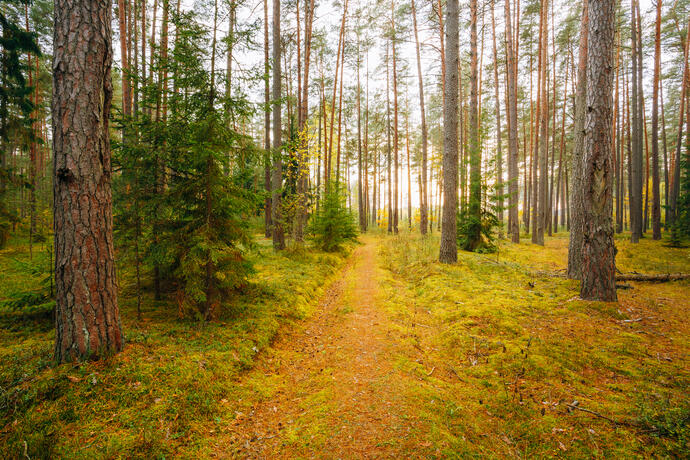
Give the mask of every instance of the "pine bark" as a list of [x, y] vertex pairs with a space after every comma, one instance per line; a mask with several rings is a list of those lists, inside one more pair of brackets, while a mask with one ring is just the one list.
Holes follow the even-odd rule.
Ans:
[[273, 80], [272, 84], [273, 124], [273, 153], [272, 190], [272, 225], [273, 247], [277, 250], [281, 250], [285, 248], [285, 241], [283, 225], [281, 196], [282, 190], [282, 144], [281, 131], [282, 127], [281, 120], [281, 34], [280, 30], [281, 16], [281, 7], [280, 0], [273, 0], [273, 15], [272, 19], [273, 29]]
[[393, 220], [393, 232], [398, 235], [399, 229], [399, 220], [400, 206], [398, 201], [399, 195], [399, 153], [398, 149], [399, 145], [398, 107], [397, 70], [396, 48], [395, 9], [395, 2], [391, 1], [391, 15], [392, 33], [391, 38], [392, 60], [393, 98], [394, 121], [393, 130], [394, 175], [394, 197]]
[[613, 171], [612, 162], [612, 92], [614, 65], [613, 56], [615, 25], [615, 0], [590, 0], [588, 5], [589, 13], [589, 36], [590, 42], [587, 64], [587, 111], [585, 127], [585, 141], [583, 185], [585, 194], [584, 207], [583, 267], [580, 297], [587, 300], [617, 301], [615, 278], [615, 249], [613, 235], [612, 204]]
[[420, 191], [420, 231], [423, 236], [427, 233], [428, 223], [428, 174], [427, 170], [428, 166], [428, 130], [426, 122], [424, 87], [421, 65], [420, 48], [415, 2], [411, 0], [411, 4], [415, 41], [415, 48], [416, 52], [419, 93], [420, 106], [422, 146], [421, 170]]
[[584, 222], [584, 189], [583, 182], [584, 166], [583, 162], [585, 118], [586, 114], [587, 92], [587, 79], [589, 19], [588, 14], [588, 0], [584, 0], [581, 24], [577, 76], [577, 88], [575, 104], [574, 138], [574, 146], [572, 154], [571, 171], [572, 182], [570, 186], [571, 193], [570, 216], [570, 229], [568, 259], [567, 276], [572, 279], [580, 279], [582, 271], [582, 242]]
[[660, 41], [661, 39], [661, 14], [662, 0], [656, 0], [655, 51], [655, 59], [653, 85], [652, 130], [652, 191], [653, 195], [652, 204], [652, 216], [653, 239], [657, 240], [661, 238], [661, 212], [659, 164], [659, 105], [658, 107], [661, 51]]
[[509, 132], [508, 141], [508, 174], [509, 208], [508, 212], [509, 216], [509, 231], [512, 243], [519, 243], [520, 236], [519, 234], [518, 199], [518, 144], [517, 95], [517, 78], [515, 57], [516, 51], [513, 51], [513, 33], [511, 29], [512, 18], [510, 8], [511, 0], [505, 0], [506, 55], [506, 62], [507, 82], [506, 91], [508, 128]]
[[481, 242], [481, 154], [479, 140], [479, 91], [477, 33], [477, 0], [470, 0], [470, 105], [469, 128], [469, 148], [470, 164], [469, 217], [475, 224], [470, 226], [470, 231], [467, 236], [468, 242], [466, 249], [473, 250], [477, 248]]
[[502, 143], [502, 134], [501, 113], [499, 93], [498, 61], [496, 29], [495, 24], [495, 1], [492, 0], [491, 11], [493, 50], [494, 84], [496, 127], [497, 132], [496, 135], [497, 148], [496, 157], [496, 183], [497, 205], [498, 211], [497, 215], [499, 224], [498, 234], [499, 238], [503, 238], [503, 228], [504, 212], [503, 207], [504, 203], [503, 196], [503, 166]]
[[270, 129], [271, 121], [269, 76], [270, 72], [269, 51], [268, 0], [263, 0], [264, 14], [264, 101], [265, 105], [264, 110], [264, 148], [265, 152], [264, 163], [264, 176], [266, 195], [264, 203], [264, 233], [266, 238], [272, 238], [272, 194], [271, 157], [270, 153], [271, 149], [271, 142]]
[[128, 43], [127, 21], [126, 4], [125, 0], [118, 0], [118, 19], [120, 39], [121, 62], [122, 74], [122, 111], [124, 116], [127, 117], [131, 116], [131, 97], [130, 74], [129, 66]]
[[457, 263], [457, 238], [456, 227], [458, 176], [458, 84], [459, 49], [459, 13], [458, 0], [447, 0], [447, 6], [445, 30], [446, 45], [444, 61], [447, 67], [445, 71], [444, 100], [444, 128], [443, 173], [443, 214], [439, 260], [443, 263]]
[[632, 32], [632, 135], [631, 178], [630, 210], [631, 228], [631, 242], [637, 243], [642, 236], [643, 222], [642, 201], [643, 179], [643, 129], [641, 99], [640, 95], [641, 89], [641, 58], [638, 46], [638, 30], [637, 23], [639, 19], [635, 11], [636, 7], [636, 0], [632, 0], [631, 8], [632, 18], [631, 28]]
[[58, 362], [81, 360], [120, 351], [124, 344], [117, 301], [117, 284], [114, 258], [111, 180], [111, 159], [108, 127], [112, 96], [111, 68], [112, 56], [111, 3], [104, 1], [79, 1], [55, 0], [54, 19], [53, 96], [54, 207], [56, 308], [55, 322], [56, 326], [55, 357]]

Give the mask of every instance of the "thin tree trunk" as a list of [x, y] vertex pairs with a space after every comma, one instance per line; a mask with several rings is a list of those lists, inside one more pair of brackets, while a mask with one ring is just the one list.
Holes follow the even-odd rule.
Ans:
[[643, 155], [643, 137], [642, 104], [643, 100], [640, 96], [642, 83], [641, 78], [641, 59], [638, 46], [638, 29], [637, 24], [640, 18], [636, 13], [636, 0], [632, 0], [631, 8], [632, 18], [632, 118], [632, 161], [631, 176], [632, 180], [631, 189], [630, 215], [631, 219], [631, 242], [637, 243], [643, 234], [643, 214], [642, 207], [643, 173], [642, 169]]
[[661, 37], [661, 14], [662, 0], [656, 0], [655, 52], [655, 57], [653, 87], [652, 128], [652, 177], [653, 187], [652, 217], [653, 239], [657, 240], [661, 238], [661, 216], [659, 164], [659, 150], [658, 146], [659, 142], [658, 129], [659, 108], [658, 106], [660, 71], [661, 47], [660, 43]]
[[479, 106], [478, 101], [479, 93], [477, 34], [477, 0], [470, 0], [470, 101], [469, 134], [470, 178], [469, 211], [469, 218], [473, 223], [467, 236], [468, 243], [465, 249], [473, 251], [481, 244], [481, 153], [479, 141]]
[[[670, 186], [669, 184], [670, 198], [670, 211], [669, 213], [670, 223], [669, 227], [673, 228], [678, 210], [677, 208], [680, 190], [680, 180], [681, 176], [680, 171], [682, 141], [683, 135], [683, 118], [685, 110], [685, 104], [690, 105], [687, 92], [689, 76], [688, 56], [690, 45], [690, 39], [685, 39], [683, 80], [681, 87], [680, 103], [678, 127], [675, 154], [671, 159]], [[688, 22], [686, 37], [690, 37], [690, 18]]]
[[447, 0], [446, 39], [445, 62], [448, 66], [445, 77], [444, 100], [444, 135], [443, 168], [443, 189], [444, 193], [443, 206], [443, 217], [439, 261], [443, 263], [455, 263], [457, 259], [457, 240], [456, 225], [457, 201], [458, 129], [457, 119], [459, 48], [459, 11], [458, 0]]
[[122, 77], [122, 106], [123, 116], [127, 117], [131, 116], [131, 99], [130, 78], [128, 46], [127, 17], [126, 4], [125, 0], [118, 0], [118, 11], [120, 42]]
[[661, 122], [662, 125], [661, 130], [662, 134], [663, 156], [664, 186], [664, 229], [668, 231], [668, 216], [669, 212], [668, 208], [669, 204], [669, 175], [668, 152], [665, 117], [663, 93], [663, 83], [660, 78], [659, 84], [660, 96]]
[[420, 231], [422, 235], [426, 235], [428, 224], [428, 183], [427, 179], [428, 175], [427, 171], [428, 155], [428, 130], [426, 122], [424, 87], [421, 65], [420, 47], [416, 14], [415, 1], [411, 0], [411, 4], [415, 39], [415, 46], [417, 62], [417, 67], [419, 90], [421, 125], [422, 147], [421, 170], [420, 193]]
[[392, 175], [391, 171], [392, 165], [392, 155], [391, 132], [390, 107], [390, 86], [389, 63], [388, 44], [386, 50], [386, 119], [387, 141], [387, 180], [388, 202], [388, 207], [387, 230], [390, 235], [393, 231], [393, 215], [392, 192]]
[[506, 69], [508, 83], [506, 89], [507, 112], [509, 135], [508, 169], [509, 213], [509, 231], [512, 243], [519, 243], [518, 190], [518, 137], [517, 133], [518, 129], [517, 112], [517, 81], [516, 58], [517, 50], [513, 51], [513, 33], [511, 29], [512, 18], [510, 8], [511, 0], [505, 0], [506, 55], [507, 60]]
[[534, 221], [533, 228], [537, 231], [533, 231], [532, 242], [544, 246], [544, 229], [548, 204], [547, 200], [548, 178], [548, 125], [549, 121], [548, 106], [547, 70], [548, 66], [547, 54], [548, 40], [548, 0], [544, 0], [540, 3], [542, 8], [540, 54], [539, 63], [540, 83], [538, 116], [540, 128], [538, 147], [540, 152], [536, 157], [539, 161], [539, 173], [537, 182], [536, 168], [535, 164], [535, 190], [538, 186], [534, 207], [537, 211], [533, 216]]
[[398, 197], [399, 185], [398, 175], [399, 167], [399, 154], [398, 150], [399, 144], [398, 119], [398, 102], [397, 79], [397, 69], [396, 48], [395, 39], [396, 41], [395, 16], [395, 1], [391, 1], [391, 18], [392, 30], [391, 43], [392, 55], [393, 99], [394, 120], [393, 133], [394, 170], [395, 171], [394, 190], [394, 194], [395, 198], [393, 216], [393, 232], [398, 235], [399, 209]]
[[285, 240], [283, 226], [281, 195], [282, 191], [282, 144], [281, 101], [281, 34], [280, 30], [281, 16], [281, 9], [280, 0], [273, 0], [273, 85], [272, 89], [273, 119], [273, 153], [272, 192], [272, 214], [273, 246], [275, 250], [283, 250], [285, 247]]
[[584, 165], [583, 161], [584, 149], [584, 141], [587, 97], [588, 55], [588, 36], [590, 28], [588, 14], [588, 0], [584, 0], [583, 5], [583, 10], [580, 31], [580, 39], [577, 76], [577, 90], [575, 102], [575, 110], [574, 133], [575, 137], [572, 155], [572, 174], [570, 212], [570, 229], [567, 276], [572, 279], [581, 279], [582, 274], [583, 256], [582, 250], [583, 244], [585, 195], [584, 190]]
[[264, 175], [266, 194], [264, 205], [264, 233], [266, 238], [272, 237], [272, 202], [271, 197], [272, 193], [271, 176], [271, 143], [270, 128], [271, 122], [270, 93], [269, 76], [270, 72], [269, 51], [268, 0], [263, 0], [264, 14], [264, 115]]
[[498, 234], [499, 238], [503, 238], [503, 167], [502, 144], [502, 137], [501, 114], [499, 92], [498, 63], [496, 39], [495, 14], [495, 1], [492, 0], [491, 11], [493, 50], [494, 82], [495, 103], [497, 139], [496, 168], [496, 185], [497, 205], [498, 211], [497, 215], [498, 219]]

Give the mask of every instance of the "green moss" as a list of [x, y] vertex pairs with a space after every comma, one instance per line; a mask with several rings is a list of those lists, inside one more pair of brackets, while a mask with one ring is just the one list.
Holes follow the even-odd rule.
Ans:
[[[53, 335], [50, 318], [27, 317], [20, 312], [0, 311], [0, 425], [6, 427], [0, 434], [0, 458], [23, 457], [25, 441], [30, 458], [68, 457], [73, 458], [168, 458], [174, 455], [193, 457], [206, 450], [210, 441], [208, 427], [227, 422], [249, 397], [269, 398], [282, 384], [278, 379], [267, 378], [252, 382], [251, 389], [237, 385], [239, 373], [253, 365], [255, 355], [269, 345], [281, 326], [292, 323], [311, 314], [326, 285], [346, 260], [347, 253], [326, 254], [312, 249], [276, 253], [261, 239], [251, 257], [257, 270], [253, 283], [244, 292], [236, 294], [220, 311], [216, 320], [207, 324], [178, 319], [174, 301], [154, 302], [148, 294], [144, 296], [142, 321], [136, 319], [132, 267], [119, 267], [121, 312], [127, 345], [122, 353], [101, 362], [55, 366], [52, 360]], [[36, 281], [35, 266], [49, 260], [37, 250], [31, 262], [25, 246], [14, 245], [0, 252], [0, 300]]]
[[[660, 285], [637, 283], [632, 290], [620, 291], [618, 304], [578, 301], [578, 282], [552, 276], [555, 271], [565, 269], [567, 258], [567, 234], [547, 239], [545, 247], [501, 242], [497, 255], [459, 254], [458, 264], [450, 266], [436, 264], [438, 237], [402, 237], [389, 239], [379, 251], [390, 276], [385, 278], [386, 308], [403, 341], [412, 336], [414, 350], [422, 350], [424, 366], [410, 357], [419, 352], [396, 357], [397, 369], [424, 383], [408, 389], [407, 399], [418, 401], [418, 410], [430, 421], [427, 433], [417, 433], [449, 458], [498, 458], [514, 456], [547, 457], [630, 457], [682, 455], [688, 433], [680, 428], [689, 399], [677, 382], [687, 382], [690, 375], [687, 358], [690, 347], [687, 327], [680, 318], [688, 315], [690, 304], [678, 292], [688, 288], [685, 282]], [[690, 271], [688, 252], [664, 247], [659, 243], [646, 240], [636, 247], [621, 238], [616, 240], [619, 249], [618, 266], [623, 271], [657, 272]], [[635, 402], [639, 393], [650, 394], [668, 392], [674, 397], [664, 410], [642, 412]], [[617, 425], [579, 410], [567, 411], [567, 405], [576, 399], [581, 406], [629, 424]], [[637, 423], [643, 419], [661, 435], [640, 434]], [[436, 369], [432, 377], [426, 376], [433, 365]], [[413, 322], [424, 325], [413, 329]]]

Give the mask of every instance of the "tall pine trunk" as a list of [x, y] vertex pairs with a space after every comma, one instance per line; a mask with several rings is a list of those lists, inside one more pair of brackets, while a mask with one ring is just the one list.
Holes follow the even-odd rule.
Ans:
[[428, 223], [428, 174], [427, 170], [428, 156], [428, 130], [426, 122], [424, 87], [421, 65], [420, 48], [416, 12], [415, 1], [411, 0], [411, 7], [412, 11], [417, 63], [421, 125], [422, 156], [421, 161], [420, 200], [420, 231], [423, 236], [427, 233]]
[[280, 23], [282, 19], [280, 15], [281, 7], [280, 0], [273, 0], [273, 15], [272, 19], [273, 27], [273, 85], [272, 89], [273, 119], [273, 151], [272, 194], [272, 224], [273, 247], [277, 250], [281, 250], [285, 248], [285, 240], [283, 226], [281, 195], [282, 191], [282, 154], [281, 93], [281, 40]]
[[447, 0], [447, 6], [445, 32], [446, 43], [445, 56], [444, 60], [447, 67], [445, 71], [444, 100], [443, 106], [444, 112], [443, 179], [443, 214], [439, 260], [443, 263], [455, 263], [457, 259], [457, 243], [456, 222], [458, 182], [458, 75], [459, 59], [459, 11], [458, 0]]
[[662, 0], [656, 0], [655, 50], [655, 59], [653, 84], [652, 131], [652, 191], [653, 195], [652, 204], [652, 217], [653, 239], [657, 240], [661, 238], [660, 179], [659, 174], [659, 138], [658, 134], [659, 126], [659, 106], [658, 108], [660, 70], [661, 48], [660, 42], [661, 38], [661, 14]]
[[111, 181], [112, 169], [108, 126], [112, 95], [111, 69], [112, 59], [111, 3], [104, 1], [77, 1], [55, 0], [54, 17], [53, 90], [52, 108], [54, 167], [54, 206], [56, 309], [55, 359], [59, 362], [87, 359], [96, 355], [121, 351], [124, 343], [117, 301], [117, 284], [114, 258]]
[[583, 160], [585, 118], [586, 114], [587, 90], [588, 35], [589, 31], [588, 6], [588, 0], [584, 0], [583, 4], [577, 73], [577, 84], [575, 104], [574, 137], [574, 146], [572, 154], [571, 169], [572, 173], [570, 213], [570, 229], [568, 259], [567, 276], [572, 279], [580, 279], [582, 271], [582, 240], [584, 221], [584, 190], [583, 181], [584, 167]]
[[505, 0], [506, 58], [506, 70], [507, 76], [506, 95], [508, 126], [509, 133], [508, 138], [508, 188], [509, 196], [508, 201], [509, 227], [508, 231], [511, 235], [511, 241], [519, 244], [520, 234], [520, 227], [518, 213], [518, 131], [517, 108], [517, 74], [515, 57], [517, 52], [513, 50], [512, 18], [510, 7], [511, 0]]
[[615, 27], [615, 0], [589, 0], [589, 37], [590, 43], [587, 64], [587, 111], [585, 127], [584, 171], [583, 178], [584, 194], [583, 261], [580, 297], [588, 300], [617, 301], [615, 278], [615, 249], [613, 235], [612, 204], [612, 117], [613, 54]]
[[470, 0], [470, 105], [469, 128], [469, 147], [470, 177], [468, 217], [471, 221], [469, 234], [467, 236], [468, 243], [465, 249], [474, 251], [481, 243], [481, 153], [479, 139], [479, 91], [477, 35], [477, 0]]

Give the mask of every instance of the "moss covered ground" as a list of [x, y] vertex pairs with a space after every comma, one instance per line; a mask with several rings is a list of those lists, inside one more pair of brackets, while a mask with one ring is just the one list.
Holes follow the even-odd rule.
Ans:
[[[142, 320], [137, 320], [131, 267], [120, 267], [122, 317], [127, 340], [125, 352], [100, 362], [56, 366], [51, 360], [53, 325], [45, 311], [0, 311], [0, 458], [35, 458], [231, 458], [235, 457], [330, 458], [392, 457], [397, 458], [586, 458], [687, 457], [690, 441], [690, 325], [690, 280], [664, 283], [626, 283], [617, 303], [586, 302], [578, 299], [578, 283], [561, 277], [567, 258], [567, 233], [547, 238], [545, 247], [501, 241], [497, 254], [459, 253], [458, 265], [437, 264], [438, 238], [404, 233], [398, 236], [366, 235], [353, 255], [323, 253], [309, 248], [276, 254], [263, 239], [251, 255], [257, 271], [250, 286], [231, 301], [217, 320], [208, 324], [178, 319], [174, 301], [156, 302], [145, 295]], [[634, 246], [623, 235], [617, 241], [619, 270], [649, 273], [690, 272], [690, 252], [646, 239]], [[0, 254], [0, 301], [43, 282], [50, 255], [39, 246], [30, 262], [25, 242], [16, 241]]]
[[[397, 359], [399, 368], [418, 377], [419, 383], [410, 388], [410, 397], [419, 401], [419, 409], [430, 422], [427, 440], [435, 446], [435, 453], [445, 457], [562, 457], [581, 458], [686, 457], [690, 446], [690, 363], [687, 356], [690, 349], [690, 282], [658, 283], [629, 283], [632, 289], [620, 289], [618, 303], [585, 302], [578, 298], [578, 282], [550, 276], [566, 268], [568, 235], [560, 234], [546, 240], [545, 247], [501, 241], [498, 253], [485, 255], [460, 252], [458, 265], [444, 266], [436, 263], [438, 239], [403, 236], [382, 244], [382, 259], [389, 275], [383, 284], [388, 296], [386, 306], [402, 337], [416, 353], [401, 353]], [[690, 252], [686, 249], [668, 248], [661, 242], [644, 239], [634, 246], [623, 236], [616, 239], [618, 270], [650, 273], [690, 272]]]
[[[225, 402], [239, 399], [236, 378], [252, 366], [257, 353], [267, 347], [281, 326], [298, 321], [310, 315], [329, 282], [346, 260], [346, 253], [328, 254], [311, 249], [291, 250], [276, 255], [267, 240], [260, 239], [250, 256], [256, 270], [250, 286], [231, 300], [215, 321], [205, 324], [192, 320], [179, 320], [174, 298], [156, 303], [150, 295], [144, 295], [141, 320], [137, 319], [132, 267], [119, 267], [121, 315], [127, 343], [123, 353], [100, 362], [55, 366], [51, 358], [54, 334], [49, 310], [16, 311], [6, 308], [0, 311], [0, 458], [52, 458], [135, 458], [206, 457], [209, 435], [216, 427]], [[0, 300], [7, 300], [17, 293], [37, 288], [44, 281], [51, 257], [44, 244], [34, 248], [34, 258], [29, 260], [28, 246], [21, 239], [0, 252]]]

